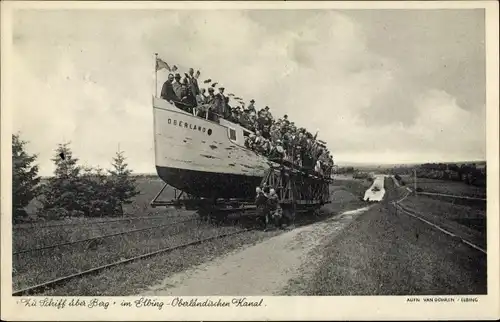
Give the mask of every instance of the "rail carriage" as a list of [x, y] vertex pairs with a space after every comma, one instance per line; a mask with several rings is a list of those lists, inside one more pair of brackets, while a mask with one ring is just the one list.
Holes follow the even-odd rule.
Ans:
[[[176, 206], [198, 211], [201, 216], [209, 215], [222, 216], [227, 213], [254, 209], [255, 189], [259, 186], [269, 186], [275, 189], [278, 194], [280, 203], [284, 209], [294, 212], [318, 210], [322, 205], [330, 202], [329, 185], [331, 179], [304, 170], [290, 163], [270, 159], [245, 147], [245, 139], [253, 133], [240, 125], [221, 118], [215, 121], [196, 116], [175, 103], [154, 96], [153, 100], [155, 165], [158, 175], [166, 184], [151, 202], [152, 207], [165, 206]], [[168, 186], [175, 189], [175, 199], [167, 201], [159, 201], [161, 194]]]

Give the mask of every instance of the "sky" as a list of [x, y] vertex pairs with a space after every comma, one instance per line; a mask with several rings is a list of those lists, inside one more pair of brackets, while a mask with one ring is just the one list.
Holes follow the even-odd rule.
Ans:
[[[255, 99], [258, 109], [268, 105], [276, 118], [288, 113], [289, 118], [326, 141], [336, 163], [345, 164], [350, 162], [397, 163], [486, 160], [485, 51], [484, 10], [380, 10], [69, 10], [19, 11], [13, 16], [12, 81], [13, 95], [13, 132], [20, 131], [30, 153], [37, 153], [41, 175], [50, 175], [53, 170], [51, 158], [58, 143], [70, 142], [74, 153], [83, 164], [108, 168], [117, 149], [123, 150], [133, 171], [143, 173], [154, 173], [153, 126], [151, 99], [154, 92], [154, 52], [171, 65], [200, 69], [202, 79], [217, 80], [226, 90], [246, 99]], [[161, 70], [158, 74], [158, 89], [168, 76]]]

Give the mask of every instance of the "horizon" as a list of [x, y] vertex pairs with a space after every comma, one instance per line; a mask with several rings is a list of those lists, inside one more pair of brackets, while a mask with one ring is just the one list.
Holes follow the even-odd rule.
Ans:
[[[171, 65], [201, 68], [201, 79], [210, 78], [247, 101], [254, 97], [258, 109], [268, 105], [275, 119], [287, 113], [292, 120], [312, 133], [319, 131], [318, 139], [325, 140], [336, 164], [363, 163], [366, 159], [375, 164], [441, 163], [465, 160], [486, 159], [486, 106], [485, 19], [483, 9], [457, 10], [232, 10], [225, 11], [167, 10], [144, 11], [138, 10], [34, 10], [22, 9], [13, 14], [12, 68], [16, 71], [13, 76], [13, 131], [20, 131], [28, 152], [39, 154], [40, 173], [47, 176], [54, 171], [51, 158], [58, 143], [70, 141], [73, 154], [85, 164], [106, 168], [119, 145], [124, 151], [132, 170], [141, 173], [155, 173], [151, 96], [154, 91], [154, 54]], [[217, 37], [225, 29], [220, 21], [232, 21], [231, 37]], [[165, 70], [158, 72], [157, 89], [161, 88], [166, 76]]]
[[[398, 166], [402, 167], [420, 165], [428, 163], [434, 163], [439, 164], [437, 163], [450, 164], [469, 164], [474, 163], [483, 164], [487, 164], [487, 160], [473, 160], [465, 161], [454, 161], [436, 162], [428, 161], [420, 163], [401, 163], [381, 164], [365, 163], [353, 162], [349, 163], [336, 164], [336, 166], [343, 167], [363, 167], [370, 168], [374, 167], [383, 166], [389, 168]], [[157, 176], [157, 172], [132, 172], [130, 176]], [[40, 175], [41, 179], [53, 177], [53, 175]], [[105, 175], [109, 175], [106, 172]]]

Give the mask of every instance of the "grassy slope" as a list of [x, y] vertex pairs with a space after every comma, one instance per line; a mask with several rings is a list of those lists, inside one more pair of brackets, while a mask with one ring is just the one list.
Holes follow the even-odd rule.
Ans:
[[[311, 274], [293, 281], [288, 294], [293, 295], [383, 295], [438, 294], [486, 294], [486, 258], [483, 254], [404, 214], [397, 212], [385, 202], [376, 206], [360, 217], [338, 236], [326, 241], [324, 245], [317, 248], [311, 255], [314, 260], [310, 263], [317, 263]], [[388, 199], [393, 200], [400, 199], [404, 189], [392, 190], [392, 183], [388, 182]]]

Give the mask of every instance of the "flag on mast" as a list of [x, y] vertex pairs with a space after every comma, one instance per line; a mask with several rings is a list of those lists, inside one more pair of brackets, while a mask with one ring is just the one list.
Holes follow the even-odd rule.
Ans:
[[169, 65], [164, 61], [160, 58], [156, 57], [156, 71], [166, 68], [168, 71], [172, 71]]

